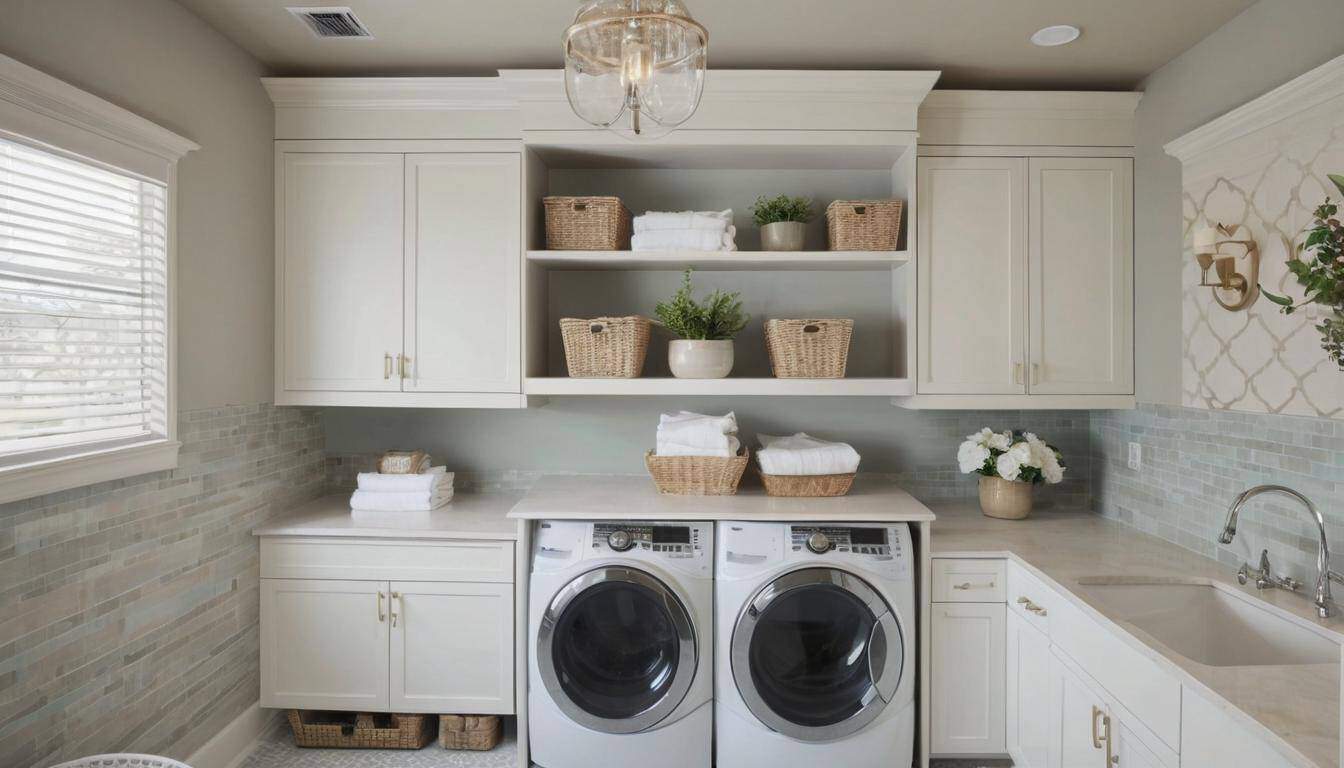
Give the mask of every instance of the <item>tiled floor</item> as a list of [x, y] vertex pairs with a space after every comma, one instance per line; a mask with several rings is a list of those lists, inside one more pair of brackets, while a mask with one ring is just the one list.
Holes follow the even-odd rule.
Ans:
[[512, 733], [506, 731], [505, 740], [493, 750], [486, 752], [458, 751], [444, 750], [435, 743], [419, 751], [391, 750], [342, 750], [299, 748], [294, 746], [292, 733], [287, 722], [277, 718], [275, 725], [238, 768], [514, 768], [517, 760], [516, 742]]

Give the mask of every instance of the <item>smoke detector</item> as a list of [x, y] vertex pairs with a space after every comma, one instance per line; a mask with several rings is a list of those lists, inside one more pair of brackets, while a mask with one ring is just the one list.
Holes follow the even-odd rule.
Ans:
[[287, 7], [288, 11], [303, 21], [316, 36], [323, 39], [336, 38], [352, 38], [373, 39], [372, 34], [356, 17], [350, 7]]

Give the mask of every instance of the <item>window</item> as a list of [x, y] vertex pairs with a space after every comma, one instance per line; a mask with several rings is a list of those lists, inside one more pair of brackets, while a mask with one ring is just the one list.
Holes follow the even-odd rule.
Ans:
[[168, 326], [166, 191], [162, 185], [0, 138], [0, 370], [0, 467], [94, 447], [108, 447], [168, 436]]

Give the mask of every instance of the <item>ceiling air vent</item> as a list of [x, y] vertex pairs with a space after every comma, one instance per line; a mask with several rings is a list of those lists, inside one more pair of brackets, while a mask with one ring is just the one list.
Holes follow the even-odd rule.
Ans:
[[320, 38], [362, 38], [371, 39], [372, 35], [368, 30], [355, 16], [349, 7], [287, 7], [288, 11], [304, 21], [314, 34]]

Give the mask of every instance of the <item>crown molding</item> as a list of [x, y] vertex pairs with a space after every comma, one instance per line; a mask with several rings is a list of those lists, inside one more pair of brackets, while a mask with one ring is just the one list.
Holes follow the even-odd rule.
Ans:
[[200, 148], [196, 143], [112, 103], [0, 53], [0, 101], [130, 147], [169, 162], [175, 162], [187, 153]]
[[[795, 103], [801, 100], [815, 102], [874, 102], [918, 105], [928, 95], [941, 73], [937, 71], [813, 70], [749, 70], [709, 69], [702, 100], [723, 100]], [[559, 69], [509, 70], [499, 70], [499, 78], [507, 92], [521, 102], [565, 101], [564, 71]]]
[[1164, 145], [1165, 152], [1185, 163], [1189, 163], [1232, 142], [1267, 128], [1330, 100], [1344, 96], [1344, 56], [1340, 56]]
[[262, 78], [262, 83], [276, 108], [318, 108], [372, 110], [408, 110], [412, 111], [471, 110], [484, 111], [517, 109], [517, 102], [505, 92], [498, 77], [352, 77], [348, 78]]
[[1061, 119], [1132, 119], [1143, 94], [1139, 92], [1070, 91], [932, 90], [921, 104], [920, 118], [933, 118], [1020, 119], [1026, 117]]

